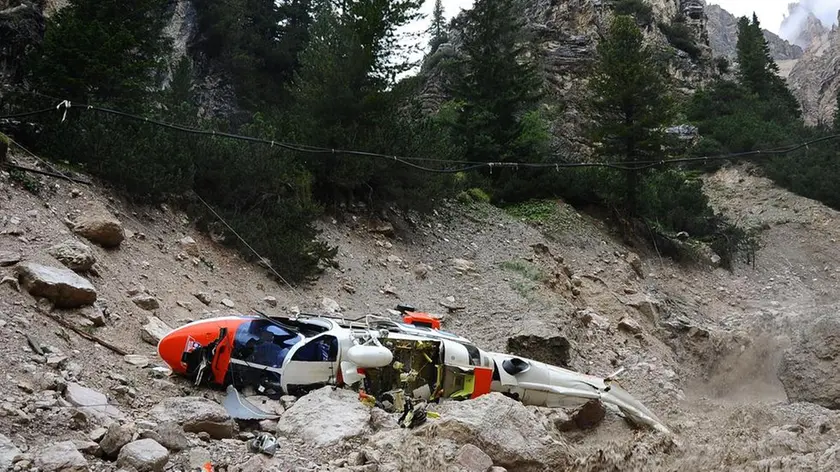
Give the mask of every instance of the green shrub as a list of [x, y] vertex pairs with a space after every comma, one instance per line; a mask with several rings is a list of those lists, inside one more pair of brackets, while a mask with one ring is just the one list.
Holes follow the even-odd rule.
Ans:
[[698, 59], [701, 54], [701, 50], [697, 45], [693, 32], [684, 22], [677, 18], [670, 24], [660, 23], [659, 28], [666, 37], [672, 46], [687, 53], [693, 59]]
[[653, 23], [654, 19], [653, 9], [645, 0], [618, 0], [614, 3], [613, 10], [618, 15], [629, 15], [634, 17], [636, 21], [644, 25], [649, 25]]

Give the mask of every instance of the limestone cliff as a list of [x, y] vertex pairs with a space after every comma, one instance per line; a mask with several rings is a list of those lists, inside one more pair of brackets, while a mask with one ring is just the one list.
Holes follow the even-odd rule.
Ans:
[[[598, 38], [605, 32], [612, 14], [613, 0], [525, 0], [523, 13], [531, 38], [539, 53], [548, 95], [545, 106], [553, 112], [552, 129], [555, 151], [566, 159], [578, 159], [588, 154], [588, 144], [584, 138], [587, 121], [586, 104], [586, 82], [595, 54]], [[701, 0], [652, 0], [647, 2], [653, 8], [654, 22], [641, 25], [646, 38], [669, 59], [669, 69], [677, 91], [689, 92], [714, 77], [704, 6]], [[452, 31], [455, 40], [428, 59], [424, 68], [426, 79], [421, 95], [427, 108], [433, 109], [446, 100], [445, 79], [436, 66], [440, 61], [459, 54], [458, 31]], [[678, 17], [683, 18], [693, 35], [700, 52], [696, 58], [671, 46], [659, 26], [673, 22]]]
[[825, 30], [821, 35], [811, 39], [810, 45], [803, 56], [793, 68], [788, 79], [789, 84], [794, 94], [802, 106], [806, 122], [813, 125], [820, 123], [831, 123], [836, 106], [837, 93], [840, 88], [840, 30], [835, 26], [831, 31]]
[[[736, 57], [736, 49], [738, 36], [737, 17], [717, 5], [710, 4], [706, 6], [705, 10], [708, 17], [708, 25], [710, 45], [715, 56], [732, 58]], [[763, 32], [773, 58], [778, 61], [799, 59], [803, 54], [803, 49], [799, 46], [792, 44], [766, 29]]]

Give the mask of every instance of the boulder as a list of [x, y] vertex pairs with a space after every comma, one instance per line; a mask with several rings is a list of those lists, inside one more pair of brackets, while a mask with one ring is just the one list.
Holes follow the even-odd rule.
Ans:
[[266, 304], [272, 307], [276, 307], [278, 303], [278, 301], [276, 297], [272, 296], [265, 296], [263, 300]]
[[568, 366], [571, 358], [571, 345], [567, 338], [561, 336], [545, 337], [533, 335], [522, 335], [509, 338], [507, 342], [507, 351], [514, 355], [529, 358], [541, 362], [557, 366]]
[[324, 311], [329, 314], [341, 313], [341, 308], [338, 302], [330, 298], [324, 297], [321, 302], [321, 306]]
[[359, 402], [357, 394], [348, 390], [325, 387], [310, 393], [296, 401], [281, 417], [278, 422], [277, 432], [280, 436], [301, 438], [308, 444], [315, 447], [325, 447], [333, 445], [350, 438], [358, 437], [370, 431], [371, 409]]
[[198, 244], [192, 237], [188, 236], [180, 240], [179, 244], [184, 252], [188, 255], [192, 257], [200, 257], [200, 252]]
[[104, 310], [95, 304], [91, 306], [84, 307], [78, 311], [78, 314], [82, 316], [83, 319], [90, 321], [93, 325], [97, 327], [101, 327], [106, 325], [106, 318]]
[[624, 317], [619, 321], [618, 326], [619, 329], [635, 335], [642, 332], [642, 328], [638, 321], [632, 318]]
[[840, 372], [837, 368], [840, 357], [840, 320], [834, 315], [827, 315], [816, 320], [804, 329], [802, 334], [785, 353], [779, 369], [779, 378], [791, 402], [808, 402], [817, 404], [830, 409], [840, 409]]
[[198, 300], [204, 304], [209, 306], [210, 305], [212, 301], [212, 297], [210, 293], [204, 292], [198, 292], [193, 294]]
[[160, 341], [164, 337], [173, 330], [168, 325], [158, 318], [154, 316], [149, 316], [146, 320], [146, 324], [143, 325], [141, 331], [141, 339], [148, 343], [156, 346]]
[[93, 304], [97, 297], [97, 291], [89, 281], [69, 269], [52, 267], [30, 262], [17, 265], [17, 276], [22, 286], [33, 296], [47, 298], [58, 308], [74, 308]]
[[100, 448], [107, 457], [116, 458], [121, 449], [127, 444], [131, 442], [136, 432], [136, 427], [134, 423], [129, 423], [122, 425], [113, 422], [106, 432], [99, 444]]
[[79, 272], [87, 272], [92, 268], [96, 261], [96, 259], [90, 247], [74, 239], [70, 239], [51, 247], [46, 251], [56, 259], [70, 269]]
[[165, 399], [151, 410], [151, 414], [159, 423], [174, 422], [182, 426], [183, 431], [197, 433], [204, 432], [217, 439], [232, 438], [234, 433], [234, 422], [222, 406], [209, 400], [199, 397], [178, 397]]
[[78, 451], [74, 442], [70, 441], [66, 441], [43, 447], [35, 454], [34, 461], [35, 466], [42, 472], [80, 472], [89, 470], [89, 466], [83, 455]]
[[132, 468], [138, 472], [162, 472], [169, 459], [169, 454], [167, 449], [152, 439], [142, 439], [128, 444], [121, 450], [117, 461], [117, 465], [124, 468]]
[[493, 461], [486, 453], [477, 447], [471, 444], [466, 444], [460, 448], [456, 456], [455, 461], [459, 466], [459, 470], [466, 472], [486, 472], [489, 468], [493, 466]]
[[0, 434], [0, 471], [10, 470], [12, 465], [22, 453], [7, 436]]
[[125, 238], [125, 234], [121, 222], [111, 215], [103, 211], [83, 216], [73, 223], [73, 231], [83, 237], [105, 248], [113, 248], [118, 247]]
[[160, 424], [156, 429], [156, 433], [158, 434], [160, 444], [172, 451], [180, 451], [189, 448], [189, 441], [186, 436], [182, 427], [177, 422], [169, 421]]
[[70, 404], [75, 406], [84, 413], [94, 417], [101, 422], [116, 419], [122, 419], [123, 415], [116, 407], [108, 404], [108, 400], [106, 396], [99, 392], [75, 383], [68, 383], [65, 392], [65, 398]]
[[144, 310], [151, 311], [158, 309], [160, 307], [160, 303], [154, 296], [147, 294], [144, 293], [133, 296], [131, 300], [135, 305]]
[[522, 471], [567, 470], [573, 456], [570, 446], [558, 438], [553, 436], [536, 412], [517, 401], [498, 393], [491, 393], [469, 401], [443, 403], [439, 409], [441, 419], [429, 424], [426, 437], [451, 440], [459, 444], [471, 444], [484, 451], [490, 456], [494, 464], [513, 470]]

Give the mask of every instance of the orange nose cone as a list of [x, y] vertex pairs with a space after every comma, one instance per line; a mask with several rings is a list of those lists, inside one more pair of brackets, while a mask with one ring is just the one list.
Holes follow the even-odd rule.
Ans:
[[158, 353], [162, 360], [177, 374], [186, 374], [186, 365], [181, 361], [184, 354], [198, 348], [209, 344], [218, 339], [221, 328], [228, 328], [228, 337], [232, 338], [238, 326], [247, 321], [247, 318], [227, 317], [200, 321], [188, 324], [169, 333], [158, 343]]

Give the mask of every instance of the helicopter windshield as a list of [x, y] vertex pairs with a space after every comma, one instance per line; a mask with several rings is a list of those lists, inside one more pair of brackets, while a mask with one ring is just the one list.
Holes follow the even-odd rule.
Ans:
[[280, 368], [292, 347], [304, 338], [289, 328], [282, 327], [268, 320], [259, 319], [241, 324], [236, 333], [234, 340], [233, 358], [254, 364], [276, 368]]

